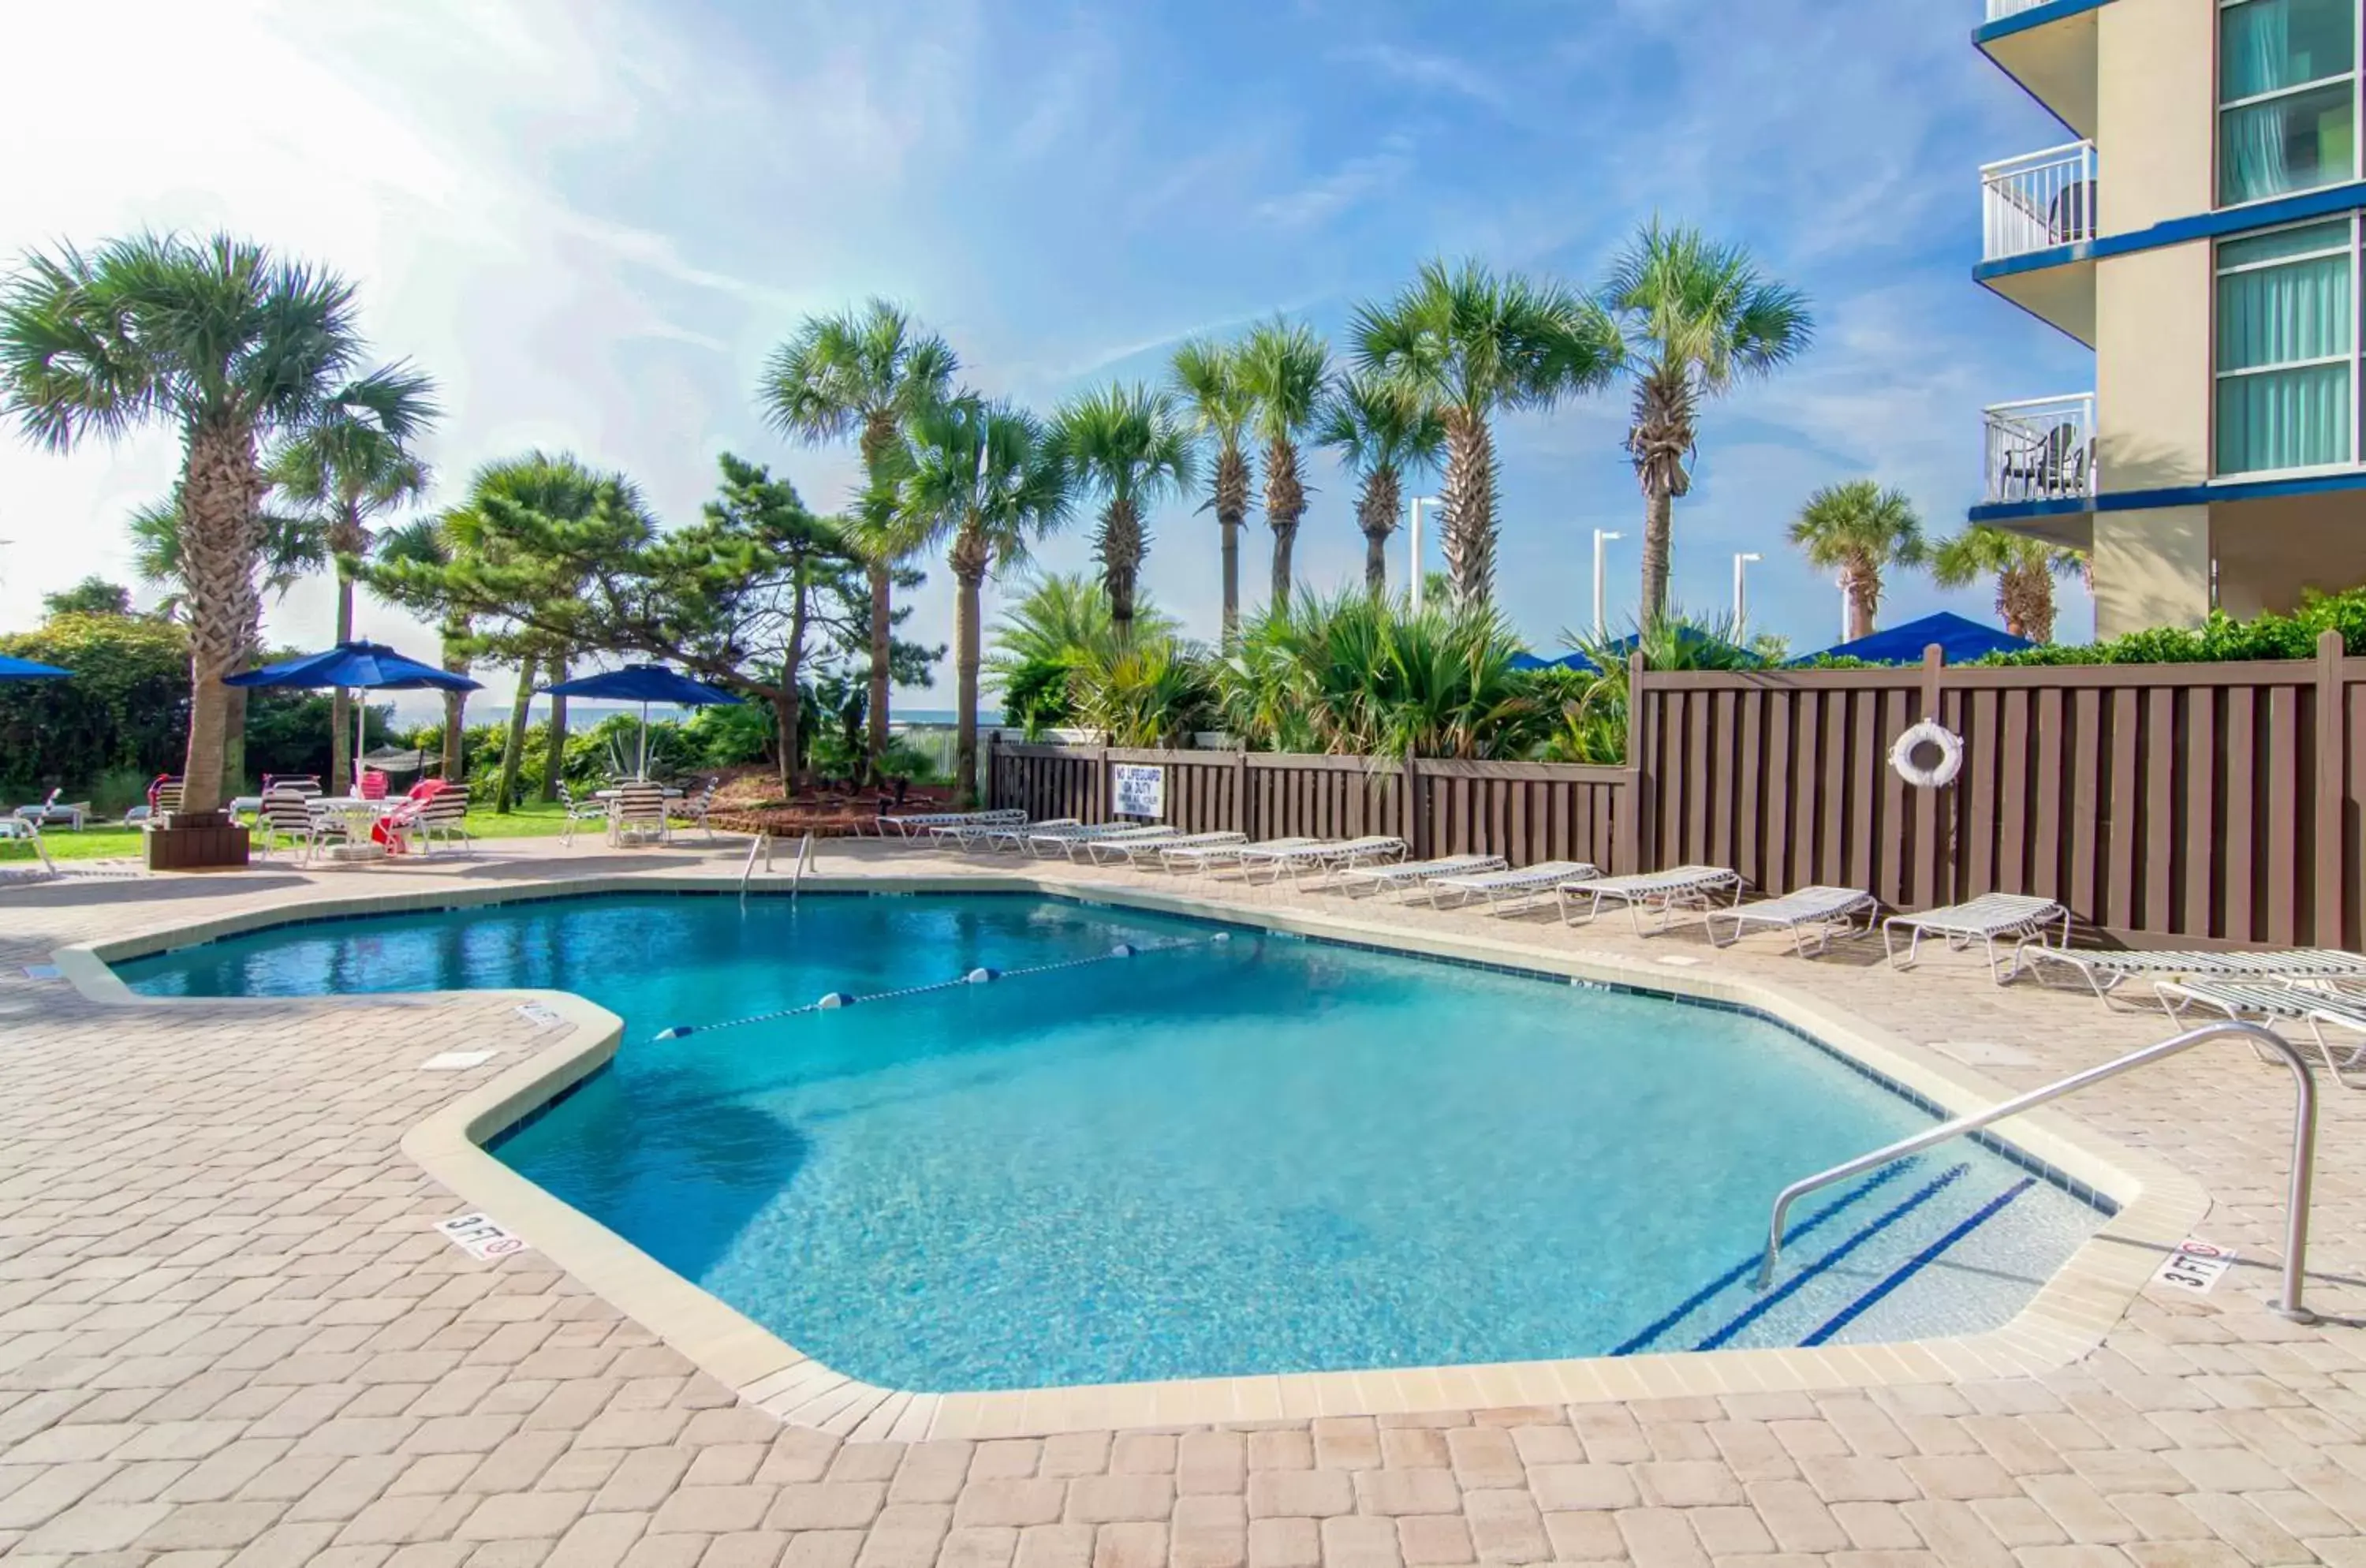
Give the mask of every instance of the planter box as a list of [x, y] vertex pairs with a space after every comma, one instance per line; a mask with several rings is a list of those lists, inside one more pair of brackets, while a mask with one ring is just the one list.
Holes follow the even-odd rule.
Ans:
[[250, 841], [249, 829], [233, 821], [227, 812], [169, 813], [162, 825], [145, 834], [146, 864], [151, 871], [189, 871], [243, 868], [249, 863]]

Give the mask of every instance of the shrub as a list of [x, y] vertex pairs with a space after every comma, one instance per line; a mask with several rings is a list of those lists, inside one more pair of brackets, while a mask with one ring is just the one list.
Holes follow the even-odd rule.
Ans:
[[62, 785], [80, 793], [110, 770], [129, 770], [151, 778], [163, 772], [178, 772], [186, 758], [190, 657], [185, 630], [174, 623], [148, 617], [69, 613], [53, 617], [33, 631], [0, 636], [0, 652], [68, 669], [73, 679], [0, 682], [0, 762], [14, 794]]
[[2079, 646], [2047, 645], [2015, 652], [1989, 656], [1975, 662], [1990, 666], [2034, 667], [2149, 663], [2224, 662], [2314, 658], [2317, 637], [2327, 629], [2340, 633], [2349, 656], [2366, 656], [2366, 587], [2331, 595], [2310, 593], [2291, 615], [2270, 612], [2242, 622], [2214, 611], [2200, 628], [2159, 627], [2136, 631], [2103, 642]]

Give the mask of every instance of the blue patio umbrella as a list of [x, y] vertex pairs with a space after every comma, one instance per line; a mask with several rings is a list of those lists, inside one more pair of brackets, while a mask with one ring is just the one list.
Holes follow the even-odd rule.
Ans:
[[[389, 647], [363, 640], [343, 642], [322, 652], [304, 655], [223, 678], [226, 685], [251, 688], [400, 690], [429, 689], [464, 692], [481, 689], [479, 682], [409, 658]], [[357, 768], [363, 750], [364, 710], [356, 704], [355, 756]]]
[[570, 680], [544, 688], [546, 694], [640, 703], [639, 773], [647, 776], [648, 709], [651, 704], [693, 707], [739, 704], [744, 700], [721, 689], [702, 683], [661, 665], [642, 664]]
[[1872, 663], [1920, 663], [1928, 646], [1938, 645], [1949, 663], [1967, 662], [1991, 653], [2013, 651], [2034, 646], [2032, 641], [1947, 612], [1943, 612], [1838, 645], [1796, 662], [1805, 662], [1820, 657], [1850, 657]]
[[0, 680], [22, 680], [62, 678], [70, 676], [72, 672], [63, 669], [34, 661], [0, 655]]

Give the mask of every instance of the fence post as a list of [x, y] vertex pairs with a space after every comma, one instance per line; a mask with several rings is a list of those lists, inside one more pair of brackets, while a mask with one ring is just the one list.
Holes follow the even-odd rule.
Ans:
[[1234, 752], [1233, 761], [1233, 808], [1229, 829], [1246, 833], [1248, 827], [1249, 809], [1248, 803], [1249, 774], [1247, 751], [1244, 749]]
[[1405, 755], [1401, 772], [1402, 808], [1407, 816], [1407, 831], [1404, 835], [1409, 844], [1409, 858], [1417, 861], [1429, 859], [1429, 814], [1426, 808], [1425, 786], [1416, 756], [1409, 750]]
[[1645, 764], [1652, 744], [1645, 659], [1639, 649], [1628, 656], [1628, 708], [1626, 742], [1627, 797], [1617, 828], [1612, 873], [1629, 875], [1652, 868], [1656, 856], [1655, 784]]
[[[1915, 852], [1909, 894], [1918, 908], [1930, 908], [1945, 901], [1940, 890], [1945, 884], [1946, 850], [1942, 841], [1941, 789], [1922, 789], [1914, 791]], [[1936, 721], [1940, 716], [1944, 654], [1936, 644], [1927, 646], [1923, 655], [1920, 719]]]
[[999, 806], [997, 795], [999, 781], [998, 777], [997, 756], [999, 742], [999, 727], [988, 730], [985, 753], [985, 779], [981, 792], [982, 808], [988, 810], [997, 809]]
[[2349, 884], [2345, 840], [2346, 769], [2349, 748], [2344, 639], [2340, 632], [2329, 628], [2319, 635], [2316, 652], [2317, 709], [2315, 718], [2316, 778], [2313, 853], [2306, 857], [2315, 874], [2313, 945], [2328, 948], [2342, 946], [2345, 931], [2345, 909]]
[[1095, 823], [1111, 821], [1111, 807], [1113, 799], [1110, 757], [1110, 747], [1104, 743], [1095, 750], [1091, 793], [1092, 807], [1087, 818]]

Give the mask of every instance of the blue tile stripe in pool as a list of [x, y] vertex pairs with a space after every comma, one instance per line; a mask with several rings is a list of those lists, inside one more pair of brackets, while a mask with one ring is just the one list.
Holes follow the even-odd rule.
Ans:
[[2025, 1178], [1982, 1206], [1894, 1270], [1872, 1289], [1800, 1340], [1801, 1347], [1820, 1347], [1887, 1298], [2035, 1186], [2035, 1178]]

